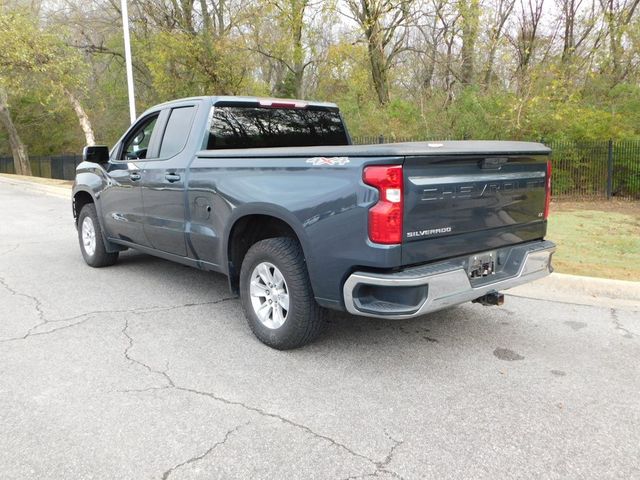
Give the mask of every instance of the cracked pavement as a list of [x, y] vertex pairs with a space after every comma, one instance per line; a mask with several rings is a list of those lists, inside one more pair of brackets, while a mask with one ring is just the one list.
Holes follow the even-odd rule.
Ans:
[[246, 324], [238, 301], [229, 295], [225, 278], [129, 251], [112, 267], [97, 270], [86, 267], [79, 252], [69, 200], [0, 182], [0, 388], [0, 477], [4, 479], [184, 479], [188, 478], [259, 479], [586, 478], [640, 478], [640, 367], [640, 305], [621, 306], [581, 305], [570, 297], [552, 301], [528, 298], [522, 288], [499, 309], [470, 304], [411, 321], [381, 321], [332, 313], [330, 329], [317, 342], [303, 349], [279, 353], [256, 341]]

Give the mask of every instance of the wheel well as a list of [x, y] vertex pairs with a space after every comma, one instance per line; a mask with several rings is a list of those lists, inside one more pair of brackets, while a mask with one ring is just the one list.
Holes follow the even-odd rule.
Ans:
[[228, 260], [229, 280], [232, 292], [238, 294], [239, 292], [239, 279], [242, 262], [247, 252], [251, 246], [259, 241], [269, 238], [280, 237], [289, 237], [299, 241], [299, 239], [292, 227], [284, 221], [278, 218], [267, 215], [247, 215], [237, 220], [233, 226], [229, 236], [227, 256]]
[[73, 200], [73, 213], [75, 221], [77, 222], [79, 215], [85, 205], [92, 203], [94, 203], [93, 197], [88, 193], [84, 191], [79, 191], [74, 195]]

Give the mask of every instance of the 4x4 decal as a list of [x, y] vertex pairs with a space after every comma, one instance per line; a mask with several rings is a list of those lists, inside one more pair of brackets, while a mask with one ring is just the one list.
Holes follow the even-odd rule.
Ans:
[[314, 157], [306, 160], [306, 162], [316, 166], [321, 166], [346, 165], [349, 161], [348, 157]]

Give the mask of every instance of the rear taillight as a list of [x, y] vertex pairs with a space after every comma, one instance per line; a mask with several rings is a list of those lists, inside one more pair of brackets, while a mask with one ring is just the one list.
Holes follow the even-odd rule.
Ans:
[[546, 196], [545, 200], [544, 217], [545, 221], [548, 217], [551, 197], [551, 183], [552, 169], [551, 162], [549, 159], [547, 162], [546, 177], [545, 190]]
[[370, 240], [375, 243], [386, 244], [400, 244], [402, 239], [403, 205], [403, 174], [401, 165], [378, 165], [365, 167], [363, 174], [363, 179], [365, 183], [377, 188], [379, 192], [379, 200], [369, 211], [369, 223], [368, 228]]

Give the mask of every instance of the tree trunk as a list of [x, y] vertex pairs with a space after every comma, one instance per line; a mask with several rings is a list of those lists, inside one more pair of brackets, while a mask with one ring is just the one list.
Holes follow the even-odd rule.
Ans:
[[423, 55], [422, 89], [424, 91], [431, 90], [435, 73], [436, 61], [438, 54], [438, 49], [440, 38], [440, 34], [437, 33], [438, 25], [438, 14], [434, 15], [430, 25], [426, 28], [430, 28], [427, 33], [426, 29], [420, 28], [420, 30], [427, 43], [428, 44], [424, 47], [428, 49], [426, 55]]
[[516, 0], [500, 0], [497, 8], [497, 12], [495, 24], [489, 29], [489, 50], [487, 60], [484, 71], [484, 88], [488, 89], [490, 84], [493, 82], [494, 72], [494, 65], [499, 43], [502, 36], [504, 28], [513, 10]]
[[78, 99], [69, 91], [65, 89], [65, 92], [71, 103], [78, 118], [79, 123], [83, 131], [85, 137], [86, 145], [95, 145], [95, 137], [93, 129], [89, 118]]
[[200, 0], [201, 15], [203, 19], [203, 30], [206, 37], [209, 38], [212, 33], [212, 21], [206, 0]]
[[369, 47], [369, 55], [372, 71], [372, 77], [374, 85], [380, 105], [384, 105], [388, 104], [390, 100], [387, 72], [385, 66], [384, 54], [379, 46], [370, 44]]
[[195, 33], [193, 22], [193, 14], [194, 0], [181, 0], [181, 14], [180, 16], [182, 20], [181, 25], [183, 29], [190, 33]]
[[497, 44], [492, 44], [489, 50], [488, 57], [485, 69], [484, 80], [484, 87], [487, 89], [492, 82], [493, 76], [493, 67], [495, 62], [495, 58], [497, 49]]
[[32, 174], [26, 147], [21, 140], [13, 122], [9, 109], [6, 91], [0, 88], [0, 121], [4, 127], [9, 137], [9, 141], [14, 161], [15, 174], [31, 176]]
[[368, 54], [370, 62], [373, 81], [380, 105], [384, 105], [388, 104], [390, 100], [387, 67], [387, 60], [385, 55], [381, 28], [378, 19], [374, 19], [367, 31], [368, 49]]
[[302, 39], [304, 23], [304, 13], [308, 4], [308, 0], [293, 0], [291, 3], [291, 38], [293, 49], [293, 57], [292, 61], [293, 69], [293, 93], [296, 98], [303, 98], [303, 85], [305, 65], [304, 62], [304, 49]]
[[479, 19], [480, 13], [480, 7], [479, 0], [471, 0], [468, 3], [462, 1], [460, 11], [463, 22], [462, 31], [461, 62], [461, 73], [460, 77], [463, 85], [469, 85], [473, 83], [474, 79], [474, 68], [475, 46], [478, 34]]
[[435, 62], [433, 58], [431, 58], [426, 61], [428, 62], [424, 68], [422, 79], [422, 87], [423, 91], [431, 90], [432, 84], [433, 79], [435, 71]]
[[623, 49], [621, 41], [622, 36], [620, 32], [620, 27], [617, 23], [612, 14], [611, 14], [608, 19], [610, 55], [612, 63], [611, 71], [613, 79], [614, 85], [622, 80], [621, 55]]
[[224, 18], [225, 0], [219, 0], [217, 3], [217, 30], [218, 36], [223, 36], [225, 32], [225, 22]]
[[564, 31], [563, 40], [562, 63], [568, 63], [573, 55], [575, 47], [575, 42], [574, 31], [577, 8], [574, 0], [564, 0], [562, 6], [563, 11]]

